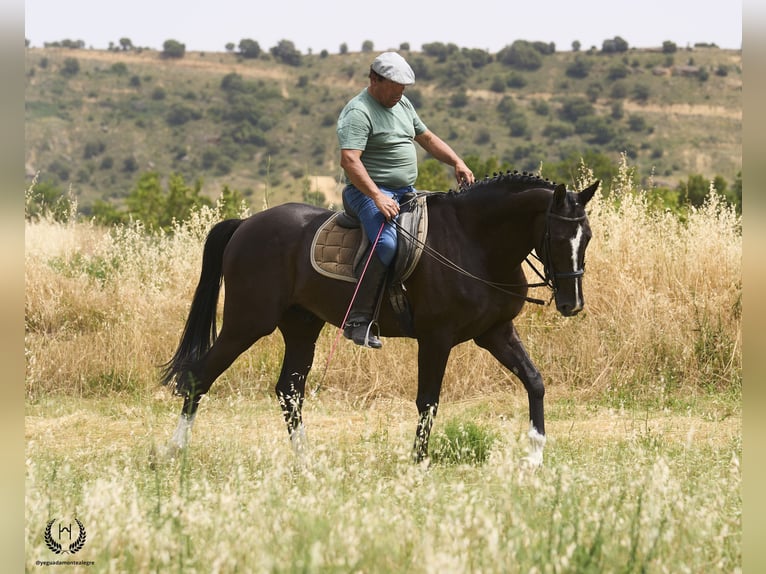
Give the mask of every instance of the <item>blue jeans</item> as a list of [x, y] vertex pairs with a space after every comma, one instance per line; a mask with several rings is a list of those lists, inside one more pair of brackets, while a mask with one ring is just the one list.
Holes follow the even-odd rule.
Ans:
[[[391, 222], [386, 221], [384, 216], [376, 207], [372, 199], [365, 195], [354, 186], [349, 184], [343, 190], [343, 196], [348, 205], [355, 211], [361, 222], [363, 228], [371, 243], [375, 241], [381, 226], [385, 222], [384, 227], [374, 251], [385, 266], [389, 266], [396, 254], [397, 242], [397, 230]], [[415, 191], [412, 186], [399, 189], [391, 189], [379, 187], [381, 191], [398, 202], [405, 193]]]

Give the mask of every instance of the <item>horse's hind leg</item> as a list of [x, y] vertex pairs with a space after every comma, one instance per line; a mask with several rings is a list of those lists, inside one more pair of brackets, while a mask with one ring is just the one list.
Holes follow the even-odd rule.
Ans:
[[316, 341], [324, 324], [322, 320], [301, 307], [290, 307], [277, 325], [284, 338], [285, 349], [281, 373], [275, 388], [276, 395], [280, 403], [292, 444], [297, 453], [301, 455], [305, 445], [305, 434], [302, 422], [302, 407], [305, 394], [306, 379], [312, 366]]
[[202, 396], [207, 393], [215, 380], [233, 363], [235, 359], [262, 337], [273, 331], [276, 321], [270, 324], [265, 321], [257, 322], [250, 316], [231, 314], [229, 318], [225, 316], [222, 328], [214, 344], [198, 363], [183, 375], [190, 378], [188, 386], [189, 392], [184, 397], [184, 402], [176, 429], [171, 439], [170, 446], [171, 450], [182, 449], [188, 445], [190, 434]]
[[545, 390], [541, 374], [530, 358], [511, 321], [507, 323], [499, 325], [475, 339], [476, 343], [487, 350], [502, 364], [517, 376], [522, 382], [528, 394], [531, 427], [529, 433], [530, 446], [528, 455], [524, 461], [531, 466], [536, 467], [542, 464], [545, 441], [544, 410], [544, 398]]

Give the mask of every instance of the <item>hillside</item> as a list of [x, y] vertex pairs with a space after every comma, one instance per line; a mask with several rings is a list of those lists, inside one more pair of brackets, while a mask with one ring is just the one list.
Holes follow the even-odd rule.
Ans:
[[[245, 194], [254, 207], [301, 199], [307, 191], [321, 191], [328, 202], [337, 202], [340, 177], [334, 121], [346, 101], [364, 87], [372, 53], [302, 55], [299, 65], [282, 64], [269, 55], [247, 60], [234, 53], [187, 52], [181, 59], [166, 58], [151, 50], [121, 52], [62, 48], [28, 48], [26, 54], [26, 183], [36, 174], [66, 190], [71, 187], [85, 213], [97, 198], [117, 202], [131, 190], [142, 172], [157, 171], [164, 177], [175, 171], [191, 182], [201, 178], [204, 192], [214, 198], [226, 185]], [[741, 169], [742, 52], [703, 47], [666, 54], [658, 50], [631, 49], [623, 53], [559, 52], [543, 56], [538, 69], [515, 69], [494, 55], [460, 51], [443, 58], [422, 52], [405, 53], [419, 79], [407, 92], [426, 124], [462, 154], [485, 162], [491, 158], [517, 170], [539, 170], [555, 179], [575, 172], [579, 158], [616, 163], [624, 151], [642, 179], [652, 176], [655, 185], [673, 187], [693, 173], [733, 181]]]

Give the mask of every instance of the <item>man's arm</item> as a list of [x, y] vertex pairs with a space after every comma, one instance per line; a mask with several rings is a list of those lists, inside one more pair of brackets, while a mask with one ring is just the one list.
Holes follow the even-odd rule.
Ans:
[[372, 199], [380, 212], [389, 220], [397, 215], [399, 211], [399, 206], [396, 201], [382, 193], [370, 177], [366, 169], [361, 160], [362, 150], [348, 149], [341, 149], [341, 156], [340, 163], [352, 184], [363, 193]]
[[429, 130], [419, 135], [415, 136], [415, 141], [425, 149], [431, 156], [440, 161], [453, 167], [455, 171], [455, 177], [459, 184], [470, 184], [474, 182], [474, 175], [464, 162], [454, 151], [448, 144]]

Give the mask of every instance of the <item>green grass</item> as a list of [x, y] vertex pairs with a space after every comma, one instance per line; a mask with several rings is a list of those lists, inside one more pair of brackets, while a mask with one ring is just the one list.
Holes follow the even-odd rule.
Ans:
[[293, 458], [275, 400], [216, 397], [203, 404], [189, 450], [174, 460], [154, 459], [173, 428], [179, 405], [164, 394], [142, 399], [45, 400], [27, 407], [26, 523], [27, 568], [36, 560], [54, 559], [41, 537], [50, 518], [77, 515], [88, 531], [88, 541], [74, 558], [96, 562], [78, 571], [419, 572], [645, 572], [659, 571], [728, 572], [741, 568], [740, 425], [738, 417], [724, 424], [705, 421], [698, 413], [653, 412], [644, 422], [632, 424], [629, 415], [590, 405], [551, 425], [544, 468], [531, 474], [520, 469], [519, 460], [526, 450], [524, 407], [513, 418], [491, 417], [491, 403], [501, 401], [523, 407], [523, 396], [497, 396], [468, 405], [445, 406], [433, 429], [436, 437], [452, 428], [475, 428], [497, 437], [488, 449], [486, 463], [434, 464], [427, 470], [408, 461], [415, 420], [411, 404], [383, 400], [362, 411], [328, 396], [307, 402], [306, 419], [312, 455], [304, 467]]

